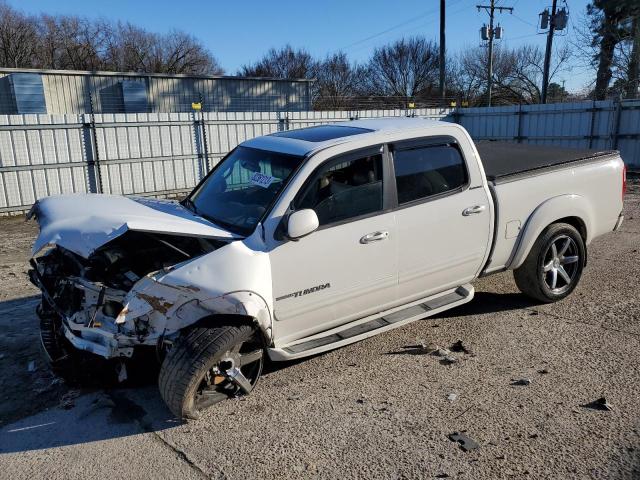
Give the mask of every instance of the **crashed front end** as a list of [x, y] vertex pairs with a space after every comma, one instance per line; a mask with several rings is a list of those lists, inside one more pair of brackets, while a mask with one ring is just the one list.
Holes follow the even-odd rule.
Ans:
[[42, 303], [38, 308], [42, 329], [42, 343], [50, 358], [54, 362], [65, 355], [63, 344], [67, 342], [77, 349], [86, 351], [108, 359], [130, 357], [137, 346], [152, 346], [163, 348], [165, 342], [170, 341], [183, 326], [193, 322], [198, 315], [206, 315], [205, 311], [197, 312], [197, 305], [191, 305], [195, 297], [194, 287], [177, 288], [164, 285], [158, 281], [181, 264], [210, 253], [227, 244], [226, 241], [204, 238], [132, 231], [128, 231], [97, 249], [86, 258], [60, 245], [55, 245], [43, 255], [31, 260], [30, 280], [42, 291]]

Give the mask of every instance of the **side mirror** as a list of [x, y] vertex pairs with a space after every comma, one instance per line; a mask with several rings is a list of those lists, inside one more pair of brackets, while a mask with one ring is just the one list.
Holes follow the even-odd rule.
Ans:
[[287, 236], [293, 240], [306, 236], [315, 231], [319, 226], [319, 221], [315, 211], [311, 209], [304, 209], [292, 213], [288, 218], [287, 231]]

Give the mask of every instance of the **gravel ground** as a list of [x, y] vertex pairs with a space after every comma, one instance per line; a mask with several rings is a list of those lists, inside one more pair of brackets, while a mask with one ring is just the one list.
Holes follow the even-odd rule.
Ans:
[[[24, 276], [35, 227], [16, 218], [0, 220], [0, 378], [0, 478], [166, 477], [203, 478], [462, 478], [466, 479], [525, 478], [640, 478], [640, 296], [640, 183], [632, 182], [625, 206], [626, 219], [622, 229], [595, 241], [590, 249], [589, 264], [578, 289], [565, 301], [551, 305], [534, 305], [518, 293], [510, 272], [489, 277], [476, 282], [477, 296], [470, 304], [326, 354], [295, 363], [271, 365], [254, 392], [246, 399], [226, 401], [205, 413], [199, 421], [183, 423], [172, 418], [156, 391], [154, 373], [130, 387], [73, 390], [53, 378], [40, 358], [35, 314], [35, 292]], [[442, 366], [436, 356], [413, 354], [402, 347], [419, 342], [432, 342], [446, 347], [461, 339], [471, 353], [455, 353], [458, 363]], [[481, 446], [467, 453], [447, 437], [454, 431], [464, 431]], [[604, 395], [612, 406], [612, 411], [598, 411], [583, 406]], [[530, 378], [529, 386], [512, 385], [513, 379]]]

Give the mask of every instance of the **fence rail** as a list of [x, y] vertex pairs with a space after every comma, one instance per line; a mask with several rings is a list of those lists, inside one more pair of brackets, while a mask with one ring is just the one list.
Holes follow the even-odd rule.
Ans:
[[434, 108], [383, 110], [283, 112], [221, 112], [43, 115], [0, 115], [0, 213], [15, 213], [27, 210], [36, 199], [55, 194], [90, 192], [131, 195], [168, 195], [189, 191], [225, 155], [238, 144], [253, 137], [280, 131], [359, 118], [398, 116], [417, 116], [456, 122], [465, 126], [473, 138], [601, 149], [619, 149], [627, 165], [633, 169], [640, 169], [640, 100], [616, 102], [610, 101], [561, 104], [458, 109]]
[[439, 119], [451, 112], [446, 109], [417, 109], [413, 110], [384, 110], [317, 112], [221, 112], [49, 115], [0, 115], [0, 213], [16, 213], [26, 211], [36, 199], [51, 195], [87, 192], [130, 195], [160, 195], [177, 194], [191, 190], [221, 158], [237, 145], [250, 138], [279, 131], [358, 118], [415, 115]]
[[590, 101], [560, 104], [511, 106], [483, 108], [467, 108], [454, 111], [451, 116], [452, 121], [462, 124], [475, 140], [497, 140], [554, 145], [577, 148], [606, 149], [620, 150], [622, 157], [630, 168], [640, 169], [640, 100], [627, 100], [619, 101], [608, 100], [604, 101]]

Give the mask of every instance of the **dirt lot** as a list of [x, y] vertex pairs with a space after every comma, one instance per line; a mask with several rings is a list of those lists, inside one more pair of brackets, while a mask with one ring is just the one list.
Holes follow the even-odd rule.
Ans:
[[[34, 290], [25, 275], [34, 226], [15, 218], [0, 220], [0, 410], [0, 478], [166, 477], [199, 478], [542, 478], [640, 478], [640, 251], [640, 186], [636, 180], [626, 200], [626, 220], [621, 231], [597, 240], [591, 247], [588, 267], [576, 293], [559, 304], [541, 306], [530, 303], [519, 294], [509, 272], [477, 281], [475, 301], [435, 318], [430, 318], [347, 347], [297, 363], [271, 366], [253, 394], [245, 399], [225, 401], [194, 422], [182, 423], [172, 418], [156, 392], [154, 374], [127, 387], [72, 390], [49, 374], [39, 354]], [[421, 341], [448, 346], [460, 338], [472, 352], [455, 354], [459, 362], [446, 367], [434, 356], [412, 354], [402, 347]], [[480, 444], [480, 448], [466, 453], [447, 436], [461, 430]], [[613, 408], [610, 412], [590, 409], [583, 406], [604, 395]], [[512, 385], [512, 379], [531, 378], [529, 386]]]

